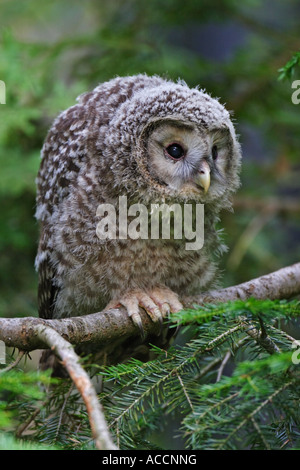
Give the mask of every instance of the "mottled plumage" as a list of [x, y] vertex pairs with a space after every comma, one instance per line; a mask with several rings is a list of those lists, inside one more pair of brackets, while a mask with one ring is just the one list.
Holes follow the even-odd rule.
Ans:
[[[215, 227], [221, 209], [231, 207], [230, 198], [239, 185], [240, 149], [228, 111], [217, 101], [199, 89], [191, 89], [183, 82], [174, 83], [155, 76], [138, 75], [130, 77], [116, 78], [100, 85], [90, 92], [79, 97], [78, 103], [60, 114], [49, 131], [42, 152], [42, 161], [37, 180], [38, 187], [36, 216], [40, 222], [41, 232], [36, 264], [39, 274], [39, 315], [44, 318], [57, 318], [87, 314], [101, 310], [110, 302], [127, 306], [129, 314], [139, 323], [135, 314], [137, 302], [145, 306], [150, 298], [149, 313], [154, 320], [159, 319], [160, 313], [180, 308], [176, 295], [159, 289], [164, 286], [180, 296], [198, 292], [211, 286], [217, 278], [216, 254], [225, 251]], [[151, 203], [205, 203], [205, 235], [203, 248], [198, 251], [186, 251], [185, 240], [131, 240], [100, 240], [95, 231], [100, 218], [96, 215], [98, 204], [111, 203], [117, 208], [119, 195], [127, 196], [129, 204], [140, 202], [149, 207]], [[196, 187], [194, 182], [203, 167], [210, 177], [206, 183]], [[162, 300], [170, 295], [169, 302]], [[148, 296], [141, 300], [145, 291]]]

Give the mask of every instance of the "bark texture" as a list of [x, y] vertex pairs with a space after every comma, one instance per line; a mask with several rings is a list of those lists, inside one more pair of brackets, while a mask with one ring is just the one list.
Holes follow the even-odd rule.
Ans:
[[[80, 317], [75, 317], [56, 320], [47, 320], [29, 317], [17, 318], [0, 318], [0, 340], [4, 341], [7, 346], [15, 347], [21, 350], [30, 351], [37, 349], [48, 349], [49, 345], [41, 335], [38, 326], [42, 325], [50, 327], [61, 335], [65, 340], [74, 345], [95, 343], [100, 347], [122, 338], [137, 337], [140, 333], [123, 308], [117, 308], [104, 311]], [[195, 296], [181, 299], [185, 308], [189, 308], [196, 304], [222, 302], [239, 299], [246, 299], [252, 297], [259, 299], [287, 299], [300, 294], [300, 262], [269, 274], [238, 285], [218, 290], [211, 291]], [[140, 312], [146, 336], [158, 334], [160, 325], [154, 324], [142, 309]]]

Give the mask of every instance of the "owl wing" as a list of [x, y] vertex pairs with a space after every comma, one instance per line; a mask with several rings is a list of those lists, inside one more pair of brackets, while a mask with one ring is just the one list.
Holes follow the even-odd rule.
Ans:
[[48, 260], [44, 260], [41, 264], [38, 271], [38, 309], [39, 317], [42, 318], [49, 319], [53, 318], [53, 310], [55, 301], [58, 293], [58, 289], [53, 285], [53, 281], [55, 278], [55, 273], [51, 267]]
[[42, 150], [42, 159], [37, 180], [37, 206], [36, 217], [41, 223], [41, 230], [39, 246], [36, 261], [36, 266], [38, 273], [38, 309], [40, 317], [48, 319], [53, 318], [55, 304], [59, 291], [57, 284], [57, 274], [56, 269], [53, 265], [53, 260], [51, 244], [52, 237], [53, 213], [56, 209], [68, 195], [71, 180], [75, 180], [80, 168], [80, 160], [85, 156], [85, 139], [81, 132], [82, 128], [89, 127], [84, 106], [76, 105], [61, 113], [58, 117], [49, 131]]
[[53, 313], [56, 299], [59, 292], [59, 288], [55, 284], [56, 274], [56, 270], [52, 265], [50, 261], [50, 256], [46, 254], [46, 257], [39, 263], [38, 270], [38, 312], [40, 318], [49, 319], [53, 318]]
[[[53, 314], [55, 301], [59, 291], [59, 288], [55, 286], [54, 282], [56, 274], [54, 269], [51, 265], [49, 255], [42, 261], [41, 261], [38, 267], [38, 312], [40, 318], [49, 319], [53, 318]], [[39, 368], [42, 370], [52, 369], [52, 377], [59, 377], [64, 378], [68, 377], [68, 374], [52, 350], [43, 350], [40, 357], [39, 364]]]

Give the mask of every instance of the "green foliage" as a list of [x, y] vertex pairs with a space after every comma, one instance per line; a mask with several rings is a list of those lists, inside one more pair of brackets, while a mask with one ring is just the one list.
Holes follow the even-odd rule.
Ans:
[[296, 71], [300, 64], [300, 52], [296, 52], [292, 57], [285, 65], [285, 66], [279, 69], [279, 80], [288, 79], [292, 79], [292, 78], [295, 74]]
[[[246, 302], [238, 301], [215, 306], [209, 305], [185, 312], [176, 319], [184, 325], [194, 325], [191, 339], [183, 346], [174, 347], [167, 352], [156, 349], [157, 359], [146, 364], [136, 361], [107, 368], [101, 373], [111, 388], [107, 395], [103, 394], [102, 399], [108, 401], [107, 409], [110, 423], [122, 448], [145, 448], [146, 442], [160, 444], [155, 437], [162, 429], [169, 415], [178, 415], [180, 422], [179, 429], [174, 429], [174, 434], [181, 433], [181, 446], [192, 449], [243, 449], [247, 448], [264, 449], [294, 448], [299, 446], [299, 366], [292, 361], [291, 338], [277, 323], [300, 317], [300, 305], [298, 301], [288, 302], [256, 301], [252, 299]], [[276, 346], [271, 353], [262, 342], [256, 342], [247, 332], [255, 329], [264, 335]]]
[[54, 447], [52, 448], [48, 446], [43, 446], [36, 443], [31, 444], [31, 443], [25, 441], [18, 440], [7, 434], [4, 434], [0, 432], [0, 450], [56, 450]]
[[52, 380], [49, 378], [49, 373], [25, 372], [18, 370], [5, 371], [0, 369], [0, 450], [26, 450], [43, 449], [38, 443], [32, 443], [18, 439], [14, 436], [17, 426], [23, 424], [24, 412], [25, 408], [32, 410], [32, 405], [37, 406], [39, 402], [45, 398], [45, 394], [42, 390], [41, 386], [48, 386]]
[[[208, 304], [172, 317], [170, 326], [181, 324], [181, 332], [175, 344], [167, 351], [154, 347], [155, 359], [145, 363], [132, 359], [128, 363], [94, 368], [95, 386], [101, 385], [100, 399], [111, 431], [120, 449], [220, 449], [224, 450], [243, 449], [294, 449], [300, 447], [299, 436], [300, 348], [289, 332], [291, 325], [300, 315], [300, 301], [260, 301], [251, 299], [215, 305]], [[11, 373], [0, 375], [0, 393], [3, 397], [3, 405], [0, 409], [1, 428], [9, 431], [9, 439], [13, 439], [13, 431], [20, 428], [21, 423], [31, 423], [13, 445], [39, 444], [48, 447], [68, 449], [94, 449], [86, 408], [70, 380], [59, 380], [49, 388], [47, 375]], [[36, 385], [37, 380], [48, 388], [45, 396]], [[166, 441], [164, 437], [170, 422], [175, 423]]]
[[54, 62], [42, 56], [48, 52], [37, 44], [25, 44], [17, 39], [8, 28], [0, 31], [0, 77], [4, 79], [6, 84], [6, 104], [0, 106], [0, 200], [1, 206], [0, 223], [0, 248], [1, 252], [0, 265], [0, 307], [2, 316], [25, 315], [36, 315], [36, 276], [34, 270], [34, 259], [37, 246], [37, 225], [34, 218], [35, 206], [35, 180], [40, 161], [40, 152], [47, 130], [60, 107], [67, 107], [73, 104], [75, 97], [86, 88], [78, 82], [71, 86], [53, 81], [48, 68]]
[[[299, 210], [295, 206], [299, 200], [299, 107], [292, 104], [290, 78], [299, 78], [299, 52], [291, 53], [299, 50], [299, 20], [297, 0], [272, 2], [272, 11], [265, 0], [187, 1], [174, 0], [143, 2], [136, 0], [115, 0], [108, 2], [74, 0], [71, 8], [61, 0], [51, 2], [6, 0], [1, 3], [0, 32], [0, 79], [6, 83], [6, 105], [0, 105], [0, 316], [37, 315], [37, 281], [33, 266], [37, 246], [38, 228], [34, 218], [35, 206], [35, 181], [42, 144], [53, 119], [60, 111], [73, 104], [79, 94], [114, 76], [138, 73], [161, 74], [175, 80], [182, 78], [191, 86], [198, 85], [219, 98], [233, 112], [245, 157], [238, 200], [250, 198], [250, 204], [237, 205], [234, 214], [222, 214], [221, 226], [225, 228], [225, 240], [229, 250], [222, 260], [223, 286], [238, 283], [295, 262], [300, 256]], [[299, 313], [298, 303], [249, 301], [185, 311], [177, 320], [182, 324], [182, 344], [189, 337], [185, 346], [176, 345], [168, 352], [156, 350], [158, 358], [145, 365], [136, 361], [102, 370], [101, 375], [105, 383], [102, 395], [111, 428], [123, 448], [176, 446], [160, 433], [165, 421], [172, 420], [173, 435], [181, 435], [177, 445], [193, 448], [299, 448], [297, 394], [298, 366], [290, 361], [291, 337], [298, 335], [295, 326], [284, 326], [287, 317], [292, 323]], [[23, 384], [25, 390], [15, 389], [0, 377], [0, 425], [6, 434], [0, 434], [0, 446], [11, 448], [42, 442], [47, 446], [82, 449], [93, 447], [87, 416], [76, 392], [68, 382], [49, 390], [45, 398], [34, 394], [34, 375], [31, 384], [21, 375], [10, 374], [12, 382]], [[247, 332], [245, 324], [260, 331], [265, 328], [271, 341], [256, 342]], [[30, 436], [24, 433], [21, 441], [12, 436], [19, 424], [32, 418]], [[231, 35], [241, 31], [239, 38], [230, 48]], [[206, 36], [208, 28], [214, 28], [212, 44]], [[254, 198], [264, 202], [260, 207], [251, 202]], [[288, 203], [282, 208], [279, 203], [286, 198]]]
[[[290, 196], [297, 199], [299, 184], [299, 108], [291, 103], [291, 87], [287, 81], [277, 81], [278, 68], [282, 67], [286, 75], [293, 73], [297, 79], [298, 52], [284, 68], [291, 51], [298, 48], [298, 16], [292, 12], [297, 8], [297, 0], [290, 0], [283, 6], [277, 1], [272, 7], [274, 22], [270, 18], [264, 0], [234, 1], [186, 1], [183, 9], [181, 0], [141, 2], [137, 0], [102, 2], [94, 0], [72, 2], [72, 12], [67, 4], [61, 0], [42, 3], [36, 0], [16, 2], [2, 1], [0, 24], [0, 79], [6, 83], [6, 105], [0, 105], [0, 251], [0, 312], [1, 316], [36, 315], [37, 306], [36, 299], [37, 280], [33, 265], [37, 246], [38, 228], [34, 218], [35, 206], [35, 179], [39, 164], [39, 154], [48, 129], [53, 119], [60, 111], [73, 104], [79, 94], [114, 76], [138, 73], [161, 74], [175, 80], [182, 78], [191, 86], [199, 85], [227, 104], [228, 109], [233, 110], [245, 155], [240, 196], [265, 198]], [[266, 219], [241, 248], [243, 236], [255, 223], [258, 209], [240, 208], [233, 214], [222, 214], [222, 224], [230, 250], [222, 261], [225, 285], [236, 283], [292, 263], [300, 255], [299, 246], [295, 241], [299, 235], [299, 211], [275, 211], [272, 217]], [[202, 35], [210, 28], [215, 28], [213, 38], [216, 43], [214, 48], [204, 50]], [[240, 39], [232, 48], [230, 37], [240, 31]]]

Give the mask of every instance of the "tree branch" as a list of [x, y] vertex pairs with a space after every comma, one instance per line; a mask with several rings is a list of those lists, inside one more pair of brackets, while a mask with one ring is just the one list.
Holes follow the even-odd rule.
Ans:
[[[15, 318], [0, 318], [0, 340], [4, 341], [7, 346], [14, 347], [26, 351], [49, 348], [49, 344], [41, 334], [37, 325], [48, 326], [57, 332], [68, 342], [75, 345], [96, 344], [99, 349], [103, 346], [121, 338], [138, 337], [140, 333], [127, 314], [124, 308], [117, 308], [79, 317], [66, 318], [57, 320], [53, 319], [49, 320], [31, 317]], [[246, 299], [252, 297], [259, 299], [286, 299], [300, 294], [300, 262], [269, 274], [238, 285], [218, 290], [209, 291], [199, 295], [181, 299], [185, 308], [191, 308], [196, 304], [224, 302], [231, 300]], [[140, 312], [146, 337], [147, 336], [159, 334], [160, 325], [153, 323], [146, 313], [141, 308]]]
[[[62, 362], [85, 402], [96, 446], [99, 449], [113, 450], [117, 448], [111, 439], [101, 406], [89, 377], [79, 363], [79, 359], [72, 346], [96, 343], [98, 349], [116, 340], [124, 340], [130, 337], [139, 337], [140, 332], [129, 317], [124, 308], [108, 310], [80, 317], [66, 318], [58, 320], [53, 319], [49, 320], [29, 317], [21, 318], [0, 318], [0, 341], [4, 341], [7, 346], [15, 347], [23, 351], [30, 351], [36, 349], [52, 349]], [[300, 262], [265, 276], [234, 286], [223, 289], [210, 291], [197, 296], [181, 299], [185, 308], [205, 303], [217, 302], [254, 297], [260, 299], [279, 299], [288, 298], [300, 294]], [[160, 326], [152, 322], [142, 309], [141, 314], [145, 336], [154, 335], [160, 333]]]
[[47, 325], [37, 324], [34, 329], [39, 338], [49, 347], [52, 349], [61, 360], [81, 395], [86, 406], [94, 440], [96, 447], [100, 450], [116, 450], [117, 448], [111, 439], [104, 416], [101, 405], [98, 399], [94, 388], [88, 375], [79, 363], [79, 359], [70, 343], [63, 339], [60, 334]]
[[207, 303], [224, 302], [232, 300], [245, 300], [251, 297], [258, 299], [269, 299], [273, 300], [278, 299], [287, 299], [300, 294], [300, 262], [274, 272], [246, 282], [238, 285], [218, 290], [212, 290], [196, 296], [183, 298], [184, 307], [191, 307], [195, 304], [202, 305], [200, 304]]

